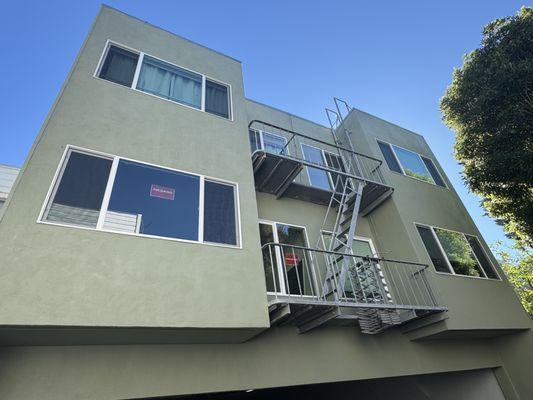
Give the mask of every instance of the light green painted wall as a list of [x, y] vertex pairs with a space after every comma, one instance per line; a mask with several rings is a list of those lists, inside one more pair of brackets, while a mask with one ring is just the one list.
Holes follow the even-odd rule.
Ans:
[[[0, 269], [0, 324], [107, 326], [257, 328], [268, 327], [267, 307], [257, 225], [257, 211], [246, 130], [247, 120], [240, 63], [104, 6], [98, 17], [65, 85], [24, 166], [0, 225], [0, 241], [3, 247]], [[35, 223], [66, 144], [74, 145], [237, 182], [239, 187], [243, 248], [237, 249], [144, 238], [65, 227], [50, 226]], [[230, 121], [188, 108], [93, 77], [107, 38], [229, 83], [232, 87], [235, 121]]]

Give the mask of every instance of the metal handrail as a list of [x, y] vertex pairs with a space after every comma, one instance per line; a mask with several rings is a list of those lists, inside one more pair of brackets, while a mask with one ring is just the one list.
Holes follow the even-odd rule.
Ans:
[[[255, 123], [261, 124], [276, 129], [283, 131], [289, 134], [307, 139], [321, 144], [354, 154], [377, 162], [382, 165], [383, 161], [377, 158], [360, 153], [354, 151], [345, 147], [340, 146], [303, 134], [281, 127], [260, 120], [254, 119], [248, 125], [248, 129], [255, 129], [251, 127]], [[287, 143], [285, 147], [289, 144]]]
[[[277, 299], [282, 298], [294, 299], [312, 304], [316, 302], [322, 304], [328, 303], [348, 307], [367, 307], [389, 309], [394, 308], [408, 310], [441, 310], [445, 308], [438, 305], [432, 288], [426, 276], [427, 264], [362, 255], [355, 255], [301, 246], [270, 242], [261, 246], [264, 259], [270, 262], [264, 265], [269, 293]], [[326, 276], [330, 277], [331, 290], [325, 293]], [[338, 281], [344, 276], [342, 284]], [[341, 273], [342, 268], [347, 272]]]

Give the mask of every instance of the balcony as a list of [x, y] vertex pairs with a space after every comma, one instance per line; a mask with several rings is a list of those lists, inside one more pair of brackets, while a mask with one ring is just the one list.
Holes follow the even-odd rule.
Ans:
[[391, 327], [401, 325], [416, 319], [446, 310], [444, 306], [439, 305], [426, 274], [428, 266], [424, 264], [372, 257], [366, 257], [305, 247], [275, 243], [267, 243], [262, 248], [268, 294], [268, 300], [271, 326], [282, 324], [295, 325], [303, 333], [325, 324], [344, 325], [358, 324], [363, 333], [372, 334], [379, 333]]
[[[286, 197], [328, 206], [334, 194], [339, 200], [342, 185], [346, 179], [355, 179], [364, 184], [359, 214], [366, 215], [393, 194], [393, 188], [388, 185], [381, 171], [381, 160], [356, 152], [351, 148], [334, 144], [261, 121], [254, 120], [248, 125], [252, 150], [252, 161], [256, 190], [274, 195], [278, 198]], [[345, 141], [351, 145], [350, 138], [346, 137]]]

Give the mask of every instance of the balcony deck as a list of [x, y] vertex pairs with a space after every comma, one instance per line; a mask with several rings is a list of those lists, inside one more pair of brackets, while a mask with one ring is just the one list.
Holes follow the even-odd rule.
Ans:
[[315, 164], [298, 158], [279, 154], [275, 154], [262, 150], [257, 150], [252, 155], [252, 160], [256, 190], [271, 194], [279, 198], [286, 197], [328, 206], [334, 191], [308, 185], [302, 180], [298, 181], [297, 177], [306, 166], [324, 170], [329, 173], [351, 177], [365, 182], [361, 201], [360, 214], [365, 215], [369, 213], [392, 195], [394, 188], [384, 183], [360, 176], [350, 174], [324, 166]]
[[[325, 324], [358, 324], [363, 332], [369, 334], [379, 333], [394, 326], [399, 326], [411, 321], [448, 310], [439, 304], [426, 274], [427, 265], [405, 261], [354, 255], [299, 246], [271, 243], [267, 243], [262, 248], [264, 259], [276, 261], [265, 267], [267, 283], [271, 326], [289, 324], [294, 325], [303, 333]], [[333, 290], [324, 290], [327, 275], [333, 277]]]

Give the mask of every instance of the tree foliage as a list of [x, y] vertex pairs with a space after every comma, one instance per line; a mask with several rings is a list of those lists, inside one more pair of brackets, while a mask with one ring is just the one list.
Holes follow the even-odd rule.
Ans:
[[490, 216], [503, 221], [505, 230], [523, 246], [531, 246], [533, 242], [533, 8], [523, 7], [516, 16], [498, 19], [484, 27], [481, 47], [466, 55], [462, 66], [454, 71], [452, 82], [441, 101], [444, 122], [456, 132], [455, 156], [463, 166], [463, 177], [470, 190], [483, 198], [483, 205]]
[[500, 242], [494, 250], [497, 256], [500, 260], [500, 265], [505, 272], [510, 282], [514, 287], [523, 306], [530, 316], [533, 317], [533, 251], [518, 247], [511, 251], [505, 250]]

